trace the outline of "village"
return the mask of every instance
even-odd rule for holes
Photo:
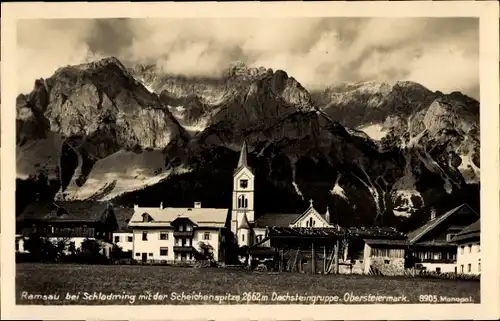
[[[248,149],[244,141],[233,177],[232,208],[205,208],[201,202],[195,202],[192,207],[176,208],[160,204],[156,207],[131,207],[115,206],[108,202],[86,201],[65,201],[42,205],[34,204],[28,205],[17,219],[16,228],[16,254],[19,260],[49,261],[49,256],[58,262],[58,254],[54,254],[55,249],[69,258],[83,252],[94,251],[101,257],[100,263],[119,263],[154,265],[171,265],[194,266],[201,265],[264,271],[322,274],[356,274],[392,276],[425,273],[470,276],[479,276],[481,272],[480,229],[480,216],[467,203],[454,207],[443,213],[433,213],[428,221],[419,228],[409,233],[402,233],[391,227],[344,227],[332,222],[328,207],[325,213],[319,213],[311,200],[307,209],[301,213],[254,213],[254,174],[247,160]],[[47,249],[47,243],[53,244],[53,250]]]

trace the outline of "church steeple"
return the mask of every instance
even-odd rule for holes
[[[243,141],[243,144],[240,153],[240,155],[237,168],[246,167],[248,167],[247,158],[248,151],[246,141]]]

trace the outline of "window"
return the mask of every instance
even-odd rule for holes
[[[205,232],[203,236],[203,240],[210,240],[210,233],[209,232]]]
[[[141,256],[140,255],[140,253],[138,252],[134,255],[137,257]]]
[[[143,233],[142,231],[142,239],[143,241],[147,241],[148,240],[147,233],[145,230]]]
[[[478,266],[478,272],[481,272],[481,264],[479,261]]]
[[[447,234],[446,239],[447,241],[451,241],[451,239],[457,234]]]
[[[120,236],[114,236],[114,242],[116,243],[120,242]]]
[[[244,179],[240,180],[240,187],[244,189],[246,189],[248,186],[248,181],[247,179]]]
[[[153,253],[151,253],[147,254],[151,257],[153,256]]]
[[[439,273],[441,272],[441,268],[440,267],[436,267],[436,272]]]
[[[245,240],[245,236],[246,235],[242,234],[242,242],[246,241]]]
[[[248,200],[245,195],[240,195],[238,198],[238,208],[248,208]]]
[[[160,232],[160,240],[168,240],[168,233],[166,232]]]
[[[191,230],[192,232],[192,226],[189,224],[187,224],[186,227],[186,231],[190,232]]]
[[[50,233],[54,234],[55,230],[53,226],[49,225],[49,227]]]
[[[472,249],[472,245],[469,245],[468,248],[468,253],[471,253]]]
[[[460,254],[464,254],[464,246],[461,246],[460,250]]]
[[[262,239],[262,235],[257,235],[256,238],[257,242],[260,242]]]
[[[470,274],[471,270],[471,264],[468,264],[468,271]]]
[[[460,268],[460,272],[463,273],[464,273],[464,265],[461,265]]]
[[[160,256],[168,256],[168,248],[164,247],[161,247],[160,250]]]
[[[132,236],[128,236],[127,239],[128,242],[133,242],[133,237]]]
[[[390,264],[390,260],[386,260],[388,259],[384,260],[385,265],[386,264]]]

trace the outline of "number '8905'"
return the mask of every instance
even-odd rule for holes
[[[437,295],[419,295],[419,302],[427,302],[431,303],[439,301]]]

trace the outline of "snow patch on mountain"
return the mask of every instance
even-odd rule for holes
[[[380,140],[385,137],[388,133],[388,131],[384,129],[382,125],[380,124],[370,124],[372,125],[362,126],[357,128],[357,130],[363,131],[365,133],[372,139],[377,141]]]
[[[472,152],[468,153],[470,154],[464,155],[460,155],[461,161],[461,163],[458,168],[465,180],[467,184],[478,183],[479,183],[480,179],[480,169],[473,163],[472,158]]]
[[[337,177],[335,184],[331,191],[332,196],[333,195],[337,195],[346,200],[348,200],[348,199],[344,190],[339,184],[339,181],[342,176],[340,173]]]

